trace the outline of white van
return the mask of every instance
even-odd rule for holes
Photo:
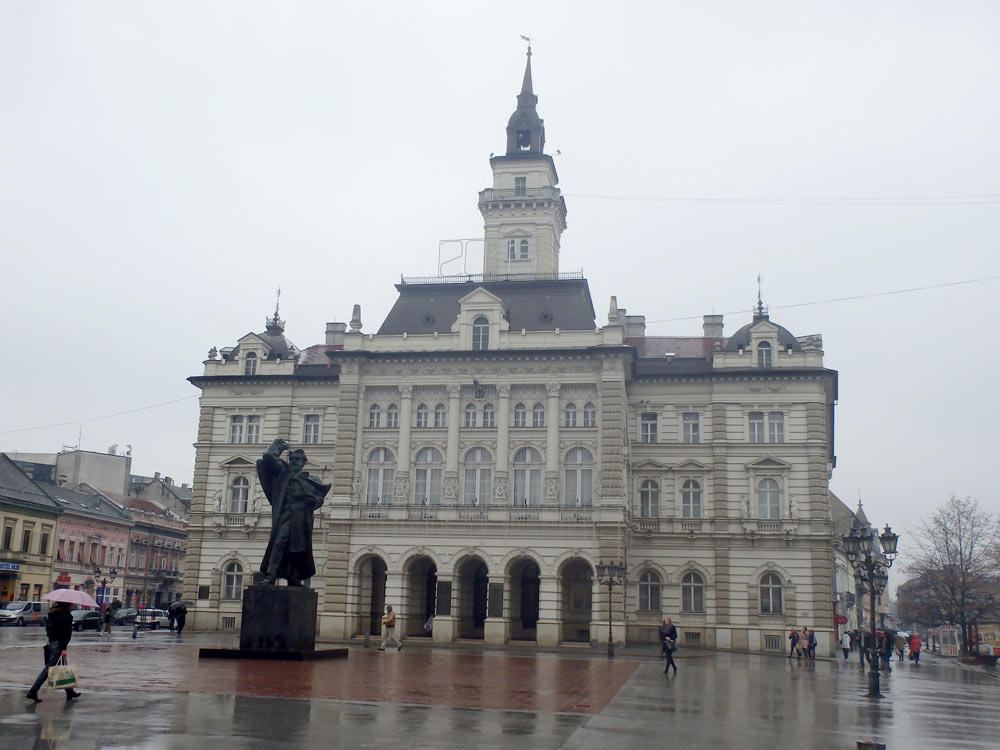
[[[0,611],[0,625],[7,624],[22,626],[29,624],[37,624],[43,626],[47,623],[47,617],[49,612],[50,602],[46,601],[29,602],[25,601],[13,601],[7,603]]]

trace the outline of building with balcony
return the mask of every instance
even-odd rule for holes
[[[247,333],[234,346],[211,350],[200,374],[189,380],[202,391],[184,594],[198,603],[192,611],[196,628],[237,628],[242,594],[261,561],[270,530],[270,512],[256,475],[255,461],[276,437],[308,453],[307,470],[333,487],[314,524],[318,574],[307,583],[319,593],[319,632],[335,638],[377,631],[384,603],[393,604],[402,634],[445,642],[460,639],[547,644],[604,640],[610,620],[615,641],[653,641],[663,616],[675,618],[688,645],[752,651],[784,651],[788,628],[806,625],[817,631],[821,654],[833,649],[834,532],[828,481],[835,464],[833,422],[838,374],[824,367],[821,337],[795,335],[771,319],[760,298],[752,318],[727,337],[722,316],[706,315],[702,337],[648,337],[643,315],[630,315],[613,296],[604,322],[597,318],[586,278],[558,270],[567,211],[536,107],[529,54],[521,91],[507,127],[507,153],[490,158],[494,186],[479,193],[486,248],[482,274],[402,280],[394,307],[376,330],[366,331],[358,305],[350,323],[328,323],[324,343],[300,349],[287,340],[277,309],[261,333]],[[609,595],[597,577],[597,563],[615,560],[627,564],[627,582]]]

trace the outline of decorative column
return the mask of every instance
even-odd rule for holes
[[[461,413],[462,413],[460,401],[461,393],[461,385],[453,384],[447,386],[449,398],[447,432],[447,439],[446,462],[443,480],[443,505],[456,505],[458,501],[459,430]]]
[[[538,646],[558,646],[560,639],[560,633],[561,621],[558,596],[558,575],[547,575],[543,571],[540,575],[539,586],[539,618],[537,622],[536,639]]]
[[[496,473],[494,485],[494,502],[498,505],[507,505],[509,496],[509,459],[510,389],[510,384],[498,384],[497,389],[499,401],[496,413],[497,427],[497,447],[495,460],[496,466]]]
[[[560,384],[547,384],[546,388],[548,395],[546,445],[546,472],[543,505],[558,505],[559,497],[559,469],[560,461],[559,448]]]
[[[406,505],[409,498],[409,473],[410,439],[412,416],[412,385],[401,385],[399,388],[401,400],[399,419],[399,435],[398,452],[393,495],[394,504]]]
[[[451,575],[438,573],[437,580],[436,610],[433,622],[432,639],[434,643],[448,643],[455,640],[457,618],[453,611],[453,583]]]

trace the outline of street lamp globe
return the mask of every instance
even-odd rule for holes
[[[860,539],[853,528],[850,533],[842,535],[842,538],[846,554],[852,562],[858,555]]]
[[[893,532],[887,523],[884,530],[879,537],[883,552],[890,563],[890,564],[897,554],[898,539],[898,535]]]
[[[874,532],[866,529],[867,530],[862,531],[859,540],[860,553],[866,556],[871,554],[873,548],[874,538]]]

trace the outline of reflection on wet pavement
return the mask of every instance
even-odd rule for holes
[[[539,749],[673,746],[776,750],[808,748],[854,748],[858,739],[883,741],[891,748],[994,748],[1000,732],[1000,680],[930,657],[918,667],[902,664],[881,681],[887,699],[874,703],[864,697],[865,679],[853,661],[806,664],[773,657],[688,651],[679,660],[679,673],[667,677],[656,658],[621,658],[612,662],[589,653],[516,655],[499,652],[473,653],[444,649],[413,649],[394,654],[353,649],[348,660],[309,663],[198,661],[195,644],[207,645],[207,639],[120,639],[109,645],[76,638],[70,651],[83,676],[83,699],[67,704],[62,696],[43,691],[43,704],[25,705],[24,686],[40,667],[40,647],[25,648],[2,633],[0,637],[0,748],[139,748],[158,750],[170,748],[271,748],[284,745],[306,748],[494,748]]]

